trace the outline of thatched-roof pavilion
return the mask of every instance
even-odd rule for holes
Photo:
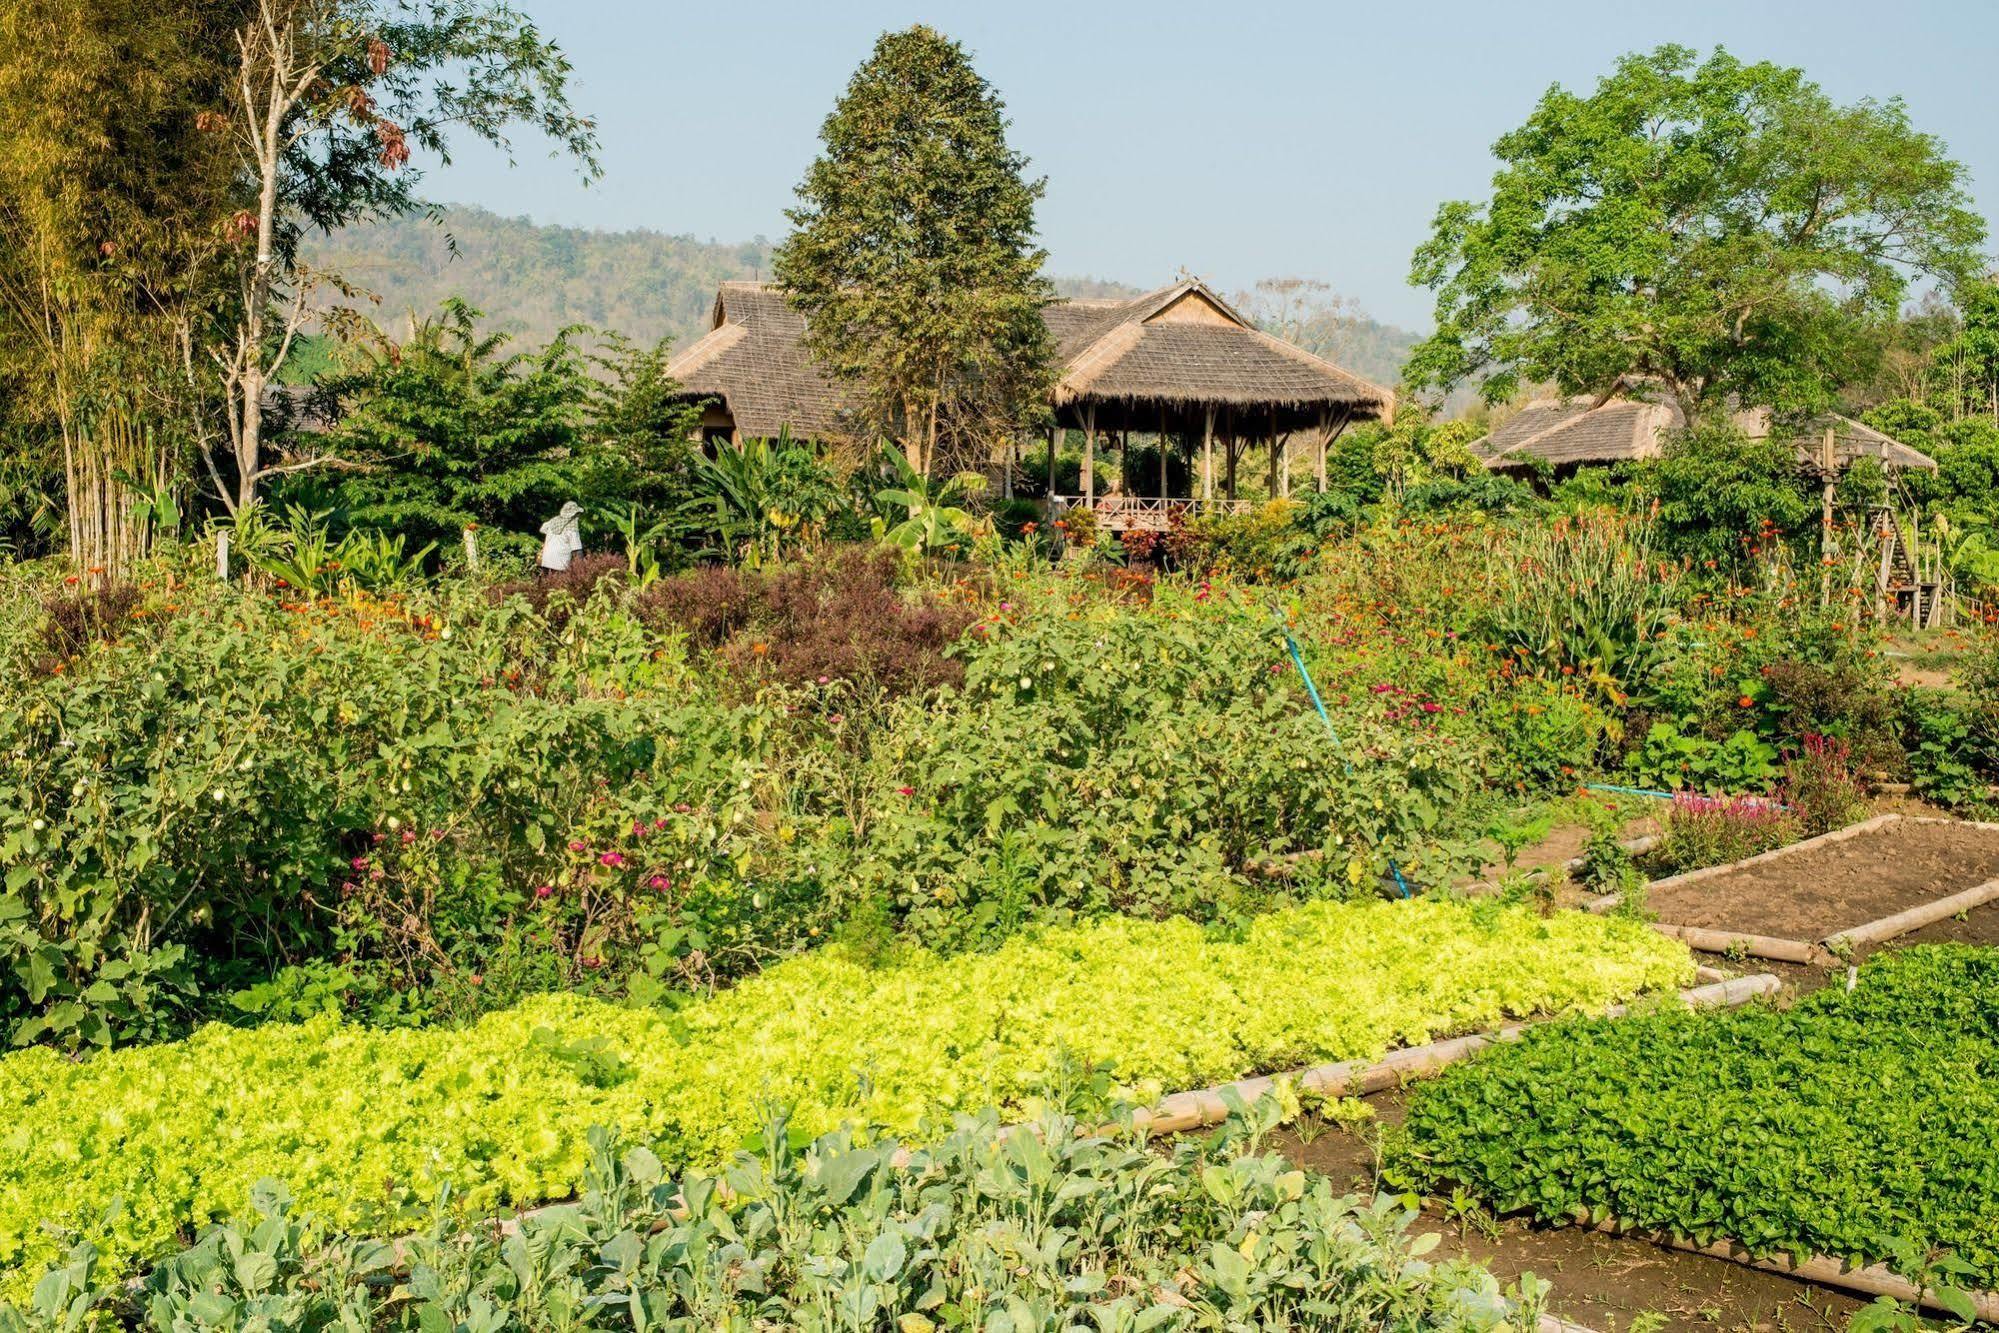
[[[1253,443],[1265,444],[1270,453],[1270,495],[1289,494],[1292,437],[1314,449],[1316,479],[1323,486],[1326,445],[1353,420],[1393,418],[1393,393],[1254,326],[1198,279],[1185,279],[1132,299],[1057,301],[1044,309],[1060,372],[1051,400],[1055,421],[1047,442],[1050,499],[1097,506],[1112,527],[1163,527],[1172,511],[1235,503],[1238,464]],[[840,390],[818,371],[803,348],[804,321],[774,287],[730,281],[718,293],[707,334],[687,347],[668,367],[689,398],[704,402],[704,427],[711,435],[772,436],[783,426],[803,438],[838,439],[848,434]],[[1098,442],[1123,444],[1134,433],[1153,435],[1196,465],[1198,496],[1116,496],[1099,505],[1094,468]],[[1080,496],[1053,495],[1055,441],[1064,429],[1084,435]],[[1011,444],[1002,476],[1011,489],[1015,463]]]
[[[1493,471],[1526,470],[1537,460],[1565,473],[1580,467],[1660,457],[1672,433],[1687,424],[1682,408],[1668,393],[1642,397],[1621,385],[1609,395],[1538,399],[1524,406],[1472,447]],[[1827,428],[1833,431],[1837,466],[1842,469],[1860,457],[1874,457],[1890,470],[1934,470],[1938,464],[1925,454],[1857,421],[1828,413],[1799,427],[1796,432],[1801,457],[1816,460]],[[1768,438],[1774,425],[1767,410],[1734,413],[1734,423],[1752,438]]]

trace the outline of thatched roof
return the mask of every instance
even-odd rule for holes
[[[1062,374],[1053,394],[1057,408],[1094,401],[1186,407],[1334,409],[1356,416],[1393,417],[1393,393],[1292,344],[1257,329],[1203,283],[1188,279],[1128,301],[1069,302],[1050,307],[1046,317],[1062,354]]]
[[[1639,396],[1620,389],[1605,397],[1587,395],[1561,399],[1539,399],[1527,404],[1472,447],[1492,470],[1518,469],[1531,457],[1553,466],[1600,464],[1660,457],[1672,432],[1685,426],[1685,414],[1671,395]],[[1835,430],[1835,450],[1842,468],[1862,456],[1878,458],[1888,469],[1936,469],[1936,463],[1923,453],[1855,420],[1829,413],[1797,427],[1796,436],[1801,455],[1813,455],[1828,424]],[[1735,413],[1735,424],[1753,438],[1768,438],[1773,425],[1767,411]]]
[[[1291,419],[1329,410],[1350,417],[1393,417],[1394,394],[1253,326],[1198,280],[1187,279],[1133,299],[1057,301],[1043,309],[1061,374],[1052,398],[1067,417],[1082,403],[1176,411],[1207,407],[1284,411]],[[718,292],[707,333],[673,358],[667,370],[690,399],[719,400],[745,436],[774,436],[783,425],[801,437],[829,438],[843,434],[843,392],[818,371],[803,347],[804,321],[773,285],[727,281]]]
[[[837,388],[824,376],[803,348],[804,320],[775,287],[752,281],[722,282],[711,312],[710,331],[670,360],[668,372],[689,399],[718,399],[725,404],[738,430],[746,436],[773,438],[785,427],[801,438],[826,439],[841,435],[841,400]]]

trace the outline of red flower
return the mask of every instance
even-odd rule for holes
[[[625,859],[621,853],[613,851],[601,854],[598,859],[601,865],[608,867],[618,867],[624,864]]]
[[[546,899],[554,894],[554,887],[549,884],[542,884],[535,887],[534,892],[534,896],[538,899]]]
[[[914,787],[906,786],[901,786],[896,789],[898,794],[904,797],[910,797],[914,795]]]

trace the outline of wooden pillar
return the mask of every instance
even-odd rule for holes
[[[1237,499],[1237,466],[1241,451],[1241,444],[1237,435],[1232,411],[1226,421],[1224,439],[1224,448],[1226,463],[1226,497],[1231,503]]]
[[[1085,407],[1085,449],[1081,471],[1081,489],[1085,504],[1093,507],[1095,499],[1095,481],[1094,472],[1096,439],[1095,410],[1094,403]]]
[[[1047,494],[1051,502],[1056,493],[1056,462],[1058,426],[1050,425],[1047,434]]]
[[[1212,501],[1214,488],[1213,448],[1215,421],[1215,408],[1211,405],[1206,408],[1202,451],[1200,497],[1204,501]]]
[[[1320,494],[1327,490],[1327,456],[1330,437],[1330,411],[1321,410],[1316,437],[1315,487]]]
[[[1159,494],[1162,499],[1167,497],[1169,492],[1167,457],[1168,441],[1166,408],[1161,404],[1158,441],[1159,447]]]
[[[1270,498],[1277,498],[1280,493],[1280,443],[1276,425],[1276,411],[1274,407],[1270,412],[1268,445],[1269,453],[1269,472],[1267,488]]]

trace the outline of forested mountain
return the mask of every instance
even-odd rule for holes
[[[537,224],[525,218],[508,218],[474,206],[450,206],[441,225],[420,217],[347,229],[314,246],[310,259],[381,298],[370,313],[385,330],[399,337],[410,315],[429,316],[448,296],[458,296],[485,313],[487,326],[530,344],[543,343],[568,324],[589,324],[648,343],[666,335],[681,343],[702,332],[719,281],[770,277],[771,242],[762,239],[727,244],[649,230],[611,231]],[[1278,328],[1364,377],[1392,384],[1417,335],[1343,308],[1315,311],[1317,321],[1298,320],[1296,328]],[[1055,286],[1065,296],[1093,298],[1136,295],[1150,287],[1094,277],[1055,277]]]

